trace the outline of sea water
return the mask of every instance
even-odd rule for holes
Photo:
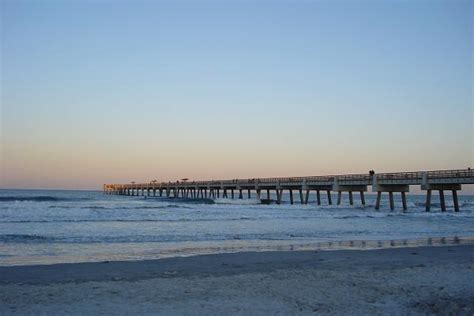
[[[313,191],[307,205],[300,205],[296,199],[294,205],[290,205],[288,196],[284,196],[282,205],[262,205],[257,199],[222,199],[206,200],[162,198],[151,198],[109,195],[96,191],[64,191],[0,190],[0,265],[18,265],[121,260],[136,260],[210,253],[246,251],[311,249],[338,244],[343,246],[366,245],[372,241],[379,245],[406,245],[415,240],[425,240],[458,241],[474,237],[474,196],[459,196],[460,212],[455,214],[450,195],[446,195],[448,212],[441,212],[437,196],[433,195],[431,212],[425,212],[424,195],[408,195],[408,211],[403,213],[400,198],[395,198],[396,210],[390,210],[387,197],[383,198],[380,210],[374,210],[375,196],[366,194],[366,206],[361,205],[358,195],[354,195],[354,206],[349,206],[348,197],[344,195],[341,206],[328,205],[326,195],[321,195],[322,205],[318,206]]]

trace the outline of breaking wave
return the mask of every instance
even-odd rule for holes
[[[35,196],[31,197],[11,196],[1,196],[0,198],[0,202],[5,202],[22,201],[41,202],[53,202],[63,200],[65,199],[60,199],[55,197],[47,196]]]
[[[78,201],[89,200],[86,198],[61,198],[50,196],[0,196],[0,202],[48,202],[69,201]]]

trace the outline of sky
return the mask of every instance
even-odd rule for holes
[[[36,188],[101,189],[103,183],[120,183],[177,180],[185,177],[198,180],[338,174],[349,173],[412,171],[474,167],[473,90],[473,1],[451,1],[183,1],[1,0],[1,158],[0,188]]]

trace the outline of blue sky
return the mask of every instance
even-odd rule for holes
[[[465,168],[474,165],[473,120],[473,3],[469,1],[96,1],[4,1],[2,10],[2,187],[34,187],[95,188],[109,181],[147,181],[154,177],[165,181],[185,177],[197,179],[326,174],[353,172]]]

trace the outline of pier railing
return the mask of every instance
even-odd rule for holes
[[[191,181],[157,182],[126,184],[107,184],[103,187],[108,189],[119,188],[139,188],[151,186],[157,188],[170,186],[197,185],[214,186],[225,185],[273,184],[284,183],[293,183],[297,184],[304,183],[313,183],[322,182],[324,183],[338,181],[357,181],[370,183],[375,176],[378,181],[389,180],[417,180],[421,184],[424,176],[428,179],[469,179],[474,178],[474,171],[471,169],[458,169],[454,170],[445,170],[423,171],[408,172],[382,173],[372,175],[368,174],[355,174],[337,175],[315,176],[285,177],[256,178],[223,180],[197,181]]]

